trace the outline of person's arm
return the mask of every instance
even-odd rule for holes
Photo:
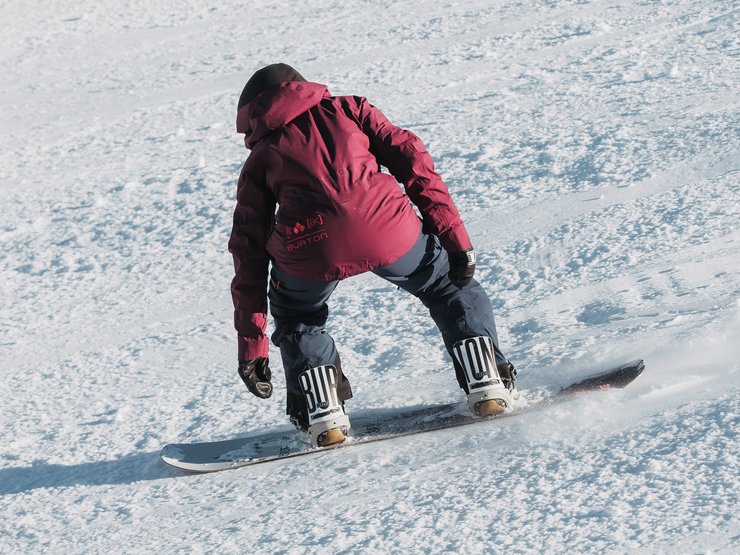
[[[364,98],[354,97],[357,112],[356,116],[365,134],[369,137],[371,150],[381,165],[385,166],[398,181],[403,184],[407,195],[420,211],[426,228],[439,238],[442,245],[449,253],[456,253],[468,250],[473,245],[446,186],[436,171],[431,157],[420,139],[413,133],[393,125],[382,113]]]
[[[231,285],[231,291],[234,308],[234,324],[238,334],[238,361],[246,361],[268,356],[269,345],[266,333],[268,270],[269,258],[266,248],[267,237],[273,225],[276,202],[258,172],[250,169],[249,160],[242,169],[237,188],[237,204],[234,212],[233,225],[228,247],[233,256],[235,272]]]

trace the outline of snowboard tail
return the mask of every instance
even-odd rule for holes
[[[165,463],[178,468],[199,472],[210,472],[257,464],[280,459],[301,456],[331,449],[343,448],[431,431],[475,424],[481,424],[514,416],[536,408],[567,400],[584,393],[625,387],[637,378],[645,368],[644,360],[634,360],[603,372],[588,376],[569,385],[533,404],[502,416],[486,418],[477,417],[470,413],[465,402],[421,406],[404,409],[390,409],[355,415],[351,417],[352,426],[350,436],[345,442],[322,448],[314,448],[300,437],[299,433],[292,427],[285,426],[262,433],[222,441],[165,445],[161,451],[161,458]]]

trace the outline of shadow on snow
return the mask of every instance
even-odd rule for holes
[[[0,496],[46,488],[65,487],[81,485],[118,485],[178,476],[182,476],[183,472],[168,468],[159,458],[159,451],[153,452],[131,454],[115,460],[89,462],[71,465],[52,464],[39,460],[26,467],[17,467],[0,469]]]

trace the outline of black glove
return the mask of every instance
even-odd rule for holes
[[[269,359],[264,357],[259,357],[252,360],[239,362],[238,373],[251,393],[260,398],[266,399],[272,395],[271,372],[269,366]]]
[[[461,288],[469,284],[474,275],[476,257],[474,248],[471,245],[470,249],[448,254],[450,270],[448,275],[452,283],[457,287]]]

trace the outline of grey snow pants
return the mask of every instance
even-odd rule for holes
[[[329,314],[327,302],[337,285],[338,281],[308,281],[288,275],[273,266],[268,294],[270,309],[276,326],[271,341],[280,348],[287,386],[287,412],[300,427],[307,427],[305,403],[298,379],[300,373],[310,368],[330,364],[335,365],[339,372],[338,396],[343,401],[352,397],[348,379],[343,373],[335,343],[324,328]],[[446,347],[451,356],[454,344],[469,337],[488,336],[493,340],[497,365],[507,361],[500,349],[491,303],[483,288],[474,280],[462,289],[453,285],[448,278],[449,265],[447,255],[435,236],[421,234],[416,243],[404,257],[390,265],[372,272],[417,297],[429,311],[441,334]],[[461,388],[467,391],[467,383],[462,370],[455,362],[457,379]]]

